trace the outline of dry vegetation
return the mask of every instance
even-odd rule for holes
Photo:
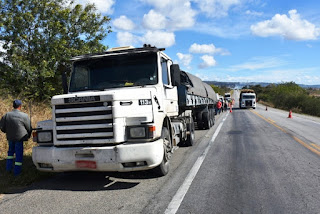
[[[18,187],[22,187],[30,184],[35,181],[48,176],[48,173],[42,173],[36,170],[36,169],[32,162],[32,148],[36,145],[31,138],[26,142],[24,142],[24,157],[23,161],[22,174],[17,177],[13,177],[12,173],[5,172],[5,164],[7,155],[8,147],[8,143],[6,139],[6,135],[0,131],[0,195]],[[30,104],[26,101],[22,100],[23,103],[22,110],[24,112],[31,116],[32,127],[35,128],[38,121],[46,120],[51,118],[51,109],[49,104],[41,103],[32,103]],[[12,110],[12,101],[16,98],[0,98],[0,118],[7,112]],[[30,112],[30,105],[32,110]]]

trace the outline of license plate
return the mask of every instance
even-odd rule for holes
[[[76,161],[76,167],[79,168],[91,169],[95,169],[97,168],[96,163],[95,161],[86,161],[82,160],[80,161]]]

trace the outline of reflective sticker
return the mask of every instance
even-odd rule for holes
[[[20,162],[15,162],[15,165],[20,166],[23,164]]]
[[[7,156],[7,159],[13,159],[15,157],[13,156]]]

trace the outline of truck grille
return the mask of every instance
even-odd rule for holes
[[[250,106],[251,108],[252,104],[252,101],[250,100],[246,100],[245,102],[245,106]]]
[[[72,144],[99,144],[109,142],[114,138],[113,129],[112,102],[108,101],[109,102],[103,101],[105,102],[80,103],[76,104],[55,105],[55,113],[56,133],[58,144],[64,143],[69,144],[72,140]]]

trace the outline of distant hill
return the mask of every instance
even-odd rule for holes
[[[225,86],[231,88],[237,88],[235,89],[243,88],[245,86],[250,85],[248,86],[255,85],[262,85],[260,86],[265,87],[274,83],[258,82],[229,82],[211,81],[203,81],[210,85],[213,84],[211,85],[221,86]],[[313,85],[297,84],[303,88],[313,88],[320,89],[320,85]]]

